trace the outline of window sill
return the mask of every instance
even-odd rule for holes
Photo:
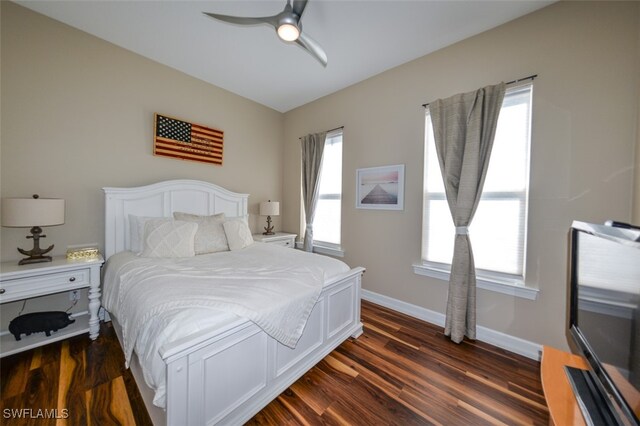
[[[477,276],[476,280],[478,289],[479,288],[530,300],[536,300],[540,290],[529,287],[526,287],[521,283],[515,281],[509,282],[491,277],[481,276]],[[448,270],[433,267],[420,264],[414,264],[413,269],[415,274],[438,279],[447,282],[449,281],[450,273]]]
[[[344,258],[344,250],[340,247],[331,247],[320,245],[314,244],[313,248],[313,252],[316,253],[335,257]],[[296,241],[295,246],[296,249],[303,249],[304,243]]]

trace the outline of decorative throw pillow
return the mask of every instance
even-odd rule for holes
[[[246,218],[237,218],[239,219],[228,220],[223,223],[224,230],[226,235],[230,250],[232,251],[242,249],[254,243]]]
[[[154,219],[163,219],[160,217],[156,217],[138,216],[129,214],[129,220],[130,240],[129,249],[135,253],[139,253],[143,251],[144,236],[145,224],[147,220]]]
[[[141,257],[162,257],[166,258],[187,257],[192,257],[195,255],[194,246],[194,240],[198,227],[197,223],[173,220],[169,219],[150,219],[145,222],[144,245]]]
[[[215,252],[228,251],[229,247],[223,226],[226,214],[222,213],[210,216],[203,216],[174,211],[173,215],[176,220],[198,223],[198,230],[195,236],[195,255]]]

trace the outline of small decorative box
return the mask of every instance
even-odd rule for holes
[[[68,249],[65,257],[69,260],[85,260],[94,259],[99,257],[99,252],[97,247],[84,247],[80,248],[76,248]]]

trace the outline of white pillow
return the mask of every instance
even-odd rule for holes
[[[246,218],[239,218],[237,219],[229,220],[224,222],[223,225],[229,246],[231,251],[242,249],[254,243]]]
[[[226,214],[222,213],[210,216],[203,216],[174,211],[173,215],[176,220],[198,223],[198,230],[195,236],[195,255],[215,252],[228,251],[229,247],[223,226]]]
[[[150,219],[145,222],[144,247],[141,256],[146,257],[179,258],[177,257],[192,257],[195,255],[194,246],[195,235],[198,228],[198,224],[193,222],[178,221],[170,219]]]
[[[143,248],[145,225],[146,221],[153,219],[163,219],[160,217],[156,217],[138,216],[129,214],[130,245],[129,250],[137,254],[142,252]]]

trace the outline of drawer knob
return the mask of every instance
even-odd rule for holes
[[[4,294],[6,290],[4,288],[0,288],[0,294]]]
[[[77,279],[74,277],[70,277],[69,280],[71,282],[73,282]]]

